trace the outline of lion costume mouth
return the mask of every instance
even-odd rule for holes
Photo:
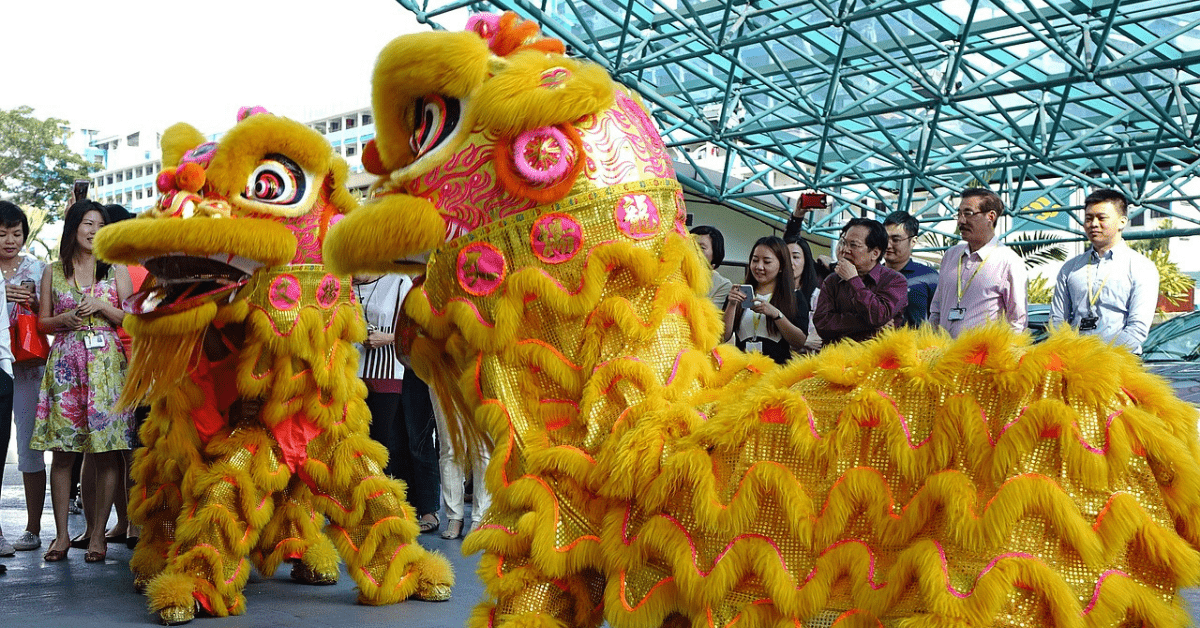
[[[180,253],[173,253],[147,259],[142,263],[153,279],[144,288],[127,298],[123,304],[125,311],[136,315],[165,314],[187,310],[207,302],[227,303],[231,301],[238,290],[248,282],[255,271],[264,264],[244,257],[226,254],[218,254],[202,257]]]

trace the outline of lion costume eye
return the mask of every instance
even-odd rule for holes
[[[429,153],[454,134],[460,119],[461,109],[459,100],[432,94],[417,100],[414,110],[413,133],[410,139],[410,147],[417,158]]]
[[[294,205],[303,201],[307,190],[307,178],[305,172],[294,161],[280,154],[269,154],[250,175],[244,196],[247,200],[276,205]]]

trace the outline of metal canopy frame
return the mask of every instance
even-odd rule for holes
[[[1045,230],[1045,240],[1083,240],[1077,209],[1087,189],[1117,187],[1135,201],[1132,217],[1171,218],[1178,233],[1200,233],[1197,136],[1200,126],[1200,1],[1108,0],[764,0],[737,1],[647,0],[489,0],[484,2],[396,0],[433,27],[447,15],[468,10],[511,10],[537,22],[578,54],[604,66],[618,81],[641,93],[676,157],[695,177],[680,177],[686,188],[740,211],[783,221],[801,192],[818,191],[832,197],[834,210],[810,216],[810,231],[833,235],[849,215],[880,215],[906,208],[936,232],[954,238],[951,222],[958,191],[981,183],[999,192],[1016,214],[1007,230]]]

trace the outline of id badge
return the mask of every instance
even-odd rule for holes
[[[105,339],[101,336],[97,334],[89,333],[84,338],[85,347],[90,350],[93,349],[102,349],[105,345]]]
[[[763,346],[761,341],[748,341],[745,345],[745,351],[755,353],[762,353]]]
[[[947,320],[952,322],[957,321],[963,320],[965,312],[964,308],[951,308],[948,313]]]
[[[1079,329],[1081,331],[1091,331],[1097,329],[1098,323],[1098,316],[1088,316],[1081,319]]]

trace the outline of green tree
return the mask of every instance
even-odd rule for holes
[[[57,215],[70,199],[74,180],[88,177],[89,167],[83,157],[71,151],[64,142],[66,121],[53,118],[41,120],[32,115],[33,109],[25,105],[11,110],[0,110],[0,197],[20,205],[46,208]]]
[[[1131,248],[1141,251],[1154,263],[1158,271],[1160,279],[1160,292],[1171,304],[1176,305],[1187,296],[1188,292],[1194,288],[1195,280],[1190,276],[1182,272],[1176,264],[1170,261],[1170,239],[1162,237],[1137,240],[1130,243]],[[1166,231],[1173,228],[1173,221],[1168,217],[1159,222],[1157,226],[1159,231]]]

